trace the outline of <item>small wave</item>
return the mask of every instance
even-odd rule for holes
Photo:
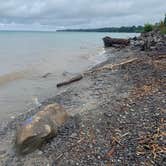
[[[94,62],[94,66],[106,60],[106,55],[105,54],[106,52],[104,48],[101,48],[103,49],[99,49],[101,50],[95,55],[89,57],[89,61],[90,60]]]

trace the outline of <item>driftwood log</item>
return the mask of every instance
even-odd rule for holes
[[[126,65],[134,63],[139,62],[139,59],[137,58],[131,58],[133,59],[129,59],[117,64],[107,64],[103,66],[92,71],[90,72],[99,72],[105,70],[115,70],[121,68],[125,68],[126,66]]]
[[[130,41],[128,39],[114,38],[112,38],[107,36],[103,38],[104,46],[107,47],[123,47],[129,45]]]
[[[59,87],[67,85],[80,80],[84,77],[82,76],[84,75],[80,74],[70,79],[63,82],[57,84],[57,87]]]

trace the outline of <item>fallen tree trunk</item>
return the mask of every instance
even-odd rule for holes
[[[114,47],[121,46],[125,46],[129,45],[129,40],[127,39],[122,39],[118,38],[120,39],[116,38],[112,38],[107,36],[103,38],[103,40],[105,47],[112,47],[116,46]]]
[[[57,84],[57,87],[59,87],[67,85],[80,80],[83,78],[83,75],[79,74],[81,75],[78,75],[68,80]]]

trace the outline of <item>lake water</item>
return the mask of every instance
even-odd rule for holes
[[[139,34],[125,33],[106,33],[84,32],[13,32],[1,31],[0,34],[0,112],[1,116],[0,120],[10,118],[19,114],[27,110],[27,108],[31,108],[35,102],[37,98],[41,101],[52,96],[55,96],[57,92],[56,83],[62,80],[67,77],[67,75],[78,73],[87,69],[100,62],[104,60],[105,58],[103,54],[104,50],[102,39],[104,36],[119,37],[125,38],[132,37]],[[48,73],[51,73],[47,78],[43,78],[42,76]]]

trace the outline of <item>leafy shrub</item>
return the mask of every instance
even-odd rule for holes
[[[149,32],[153,30],[153,25],[149,24],[145,24],[144,27],[144,32]]]
[[[161,28],[160,30],[162,34],[166,34],[166,27]]]
[[[157,27],[160,31],[162,34],[166,34],[166,23],[165,25],[164,21],[161,21],[158,25],[158,27]]]
[[[163,20],[159,22],[154,24],[155,25],[149,24],[145,24],[144,27],[144,32],[149,32],[153,30],[157,30],[161,32],[162,34],[166,34],[166,13],[165,16],[164,20]]]

